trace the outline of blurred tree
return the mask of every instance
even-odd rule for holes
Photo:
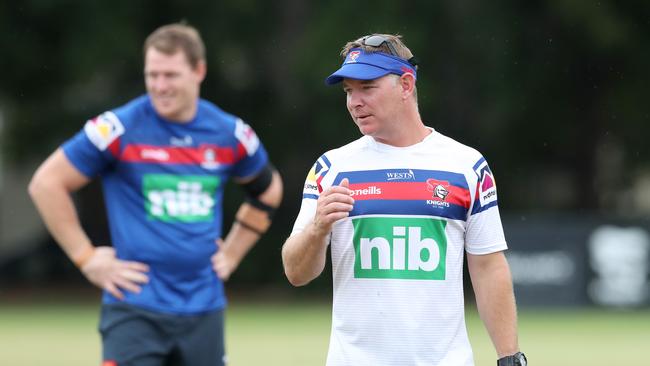
[[[504,211],[548,210],[601,211],[643,215],[631,194],[639,177],[650,173],[648,143],[650,111],[645,98],[650,56],[650,3],[643,1],[507,1],[485,3],[459,0],[447,2],[414,1],[407,4],[384,0],[372,2],[278,0],[274,2],[239,0],[184,2],[147,0],[100,2],[30,0],[21,2],[3,2],[0,6],[0,67],[4,72],[0,82],[0,109],[6,124],[1,149],[10,166],[35,157],[42,158],[81,127],[85,120],[143,93],[141,44],[148,33],[161,24],[183,20],[200,28],[207,45],[209,73],[202,90],[204,96],[251,123],[262,138],[286,181],[286,200],[270,233],[257,248],[254,263],[241,278],[274,280],[280,278],[279,246],[291,229],[306,172],[320,154],[360,136],[344,107],[344,94],[336,87],[326,87],[322,80],[342,62],[338,54],[345,42],[371,32],[400,33],[422,63],[418,75],[419,102],[423,119],[434,128],[483,152],[499,179],[500,201]],[[96,189],[90,189],[82,198],[81,205],[95,210]],[[227,209],[231,212],[240,192],[233,188],[228,195]],[[89,220],[103,220],[95,215]]]

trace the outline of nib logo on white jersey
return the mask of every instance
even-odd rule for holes
[[[446,221],[429,218],[373,217],[353,218],[355,255],[354,278],[408,279],[427,280],[445,280],[445,271],[447,240],[445,234]]]

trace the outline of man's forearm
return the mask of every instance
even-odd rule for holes
[[[296,286],[301,286],[306,284],[320,275],[325,267],[327,246],[327,235],[316,231],[311,222],[303,231],[287,239],[282,250],[282,256],[285,273],[290,283]]]
[[[493,343],[499,358],[516,353],[519,349],[517,335],[517,322],[516,307],[510,271],[505,258],[501,252],[485,256],[475,256],[468,260],[469,267],[477,303],[478,310]],[[488,256],[494,256],[490,260]]]
[[[264,235],[271,225],[274,212],[280,204],[282,197],[282,183],[280,175],[275,170],[272,174],[270,183],[262,193],[257,196],[252,198],[252,202],[243,202],[235,215],[235,219],[231,228],[224,241],[218,240],[220,247],[213,264],[218,276],[226,281],[236,269],[246,255],[258,241],[262,235]]]
[[[93,246],[90,240],[83,229],[80,223],[77,212],[70,194],[62,188],[50,186],[36,182],[30,183],[29,193],[48,230],[57,243],[58,243],[72,261],[79,266],[83,264]]]
[[[88,184],[90,180],[82,174],[69,162],[62,149],[59,148],[45,160],[37,170],[29,183],[28,191],[38,211],[51,235],[78,267],[82,266],[92,253],[93,247],[88,237],[81,226],[76,209],[72,200],[71,193]]]
[[[223,248],[219,249],[226,251],[228,254],[229,259],[233,260],[237,265],[241,262],[248,252],[252,249],[259,239],[261,234],[243,226],[236,222],[234,222],[223,243]]]

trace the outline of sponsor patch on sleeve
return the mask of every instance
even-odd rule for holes
[[[475,171],[478,177],[477,197],[481,207],[484,207],[489,204],[497,201],[497,197],[496,184],[494,177],[486,161],[483,159],[475,166]]]
[[[317,161],[314,166],[315,178],[320,191],[322,191],[321,182],[326,175],[329,171],[331,164],[329,160],[326,155],[322,155]]]
[[[106,150],[111,143],[121,136],[125,131],[124,127],[116,115],[112,112],[108,111],[92,119],[87,121],[84,127],[84,131],[89,139],[98,149],[102,151]]]
[[[310,170],[306,179],[304,188],[303,193],[303,198],[312,198],[317,199],[323,190],[321,183],[325,176],[329,171],[331,164],[326,156],[322,155],[315,163]]]
[[[254,155],[258,148],[260,143],[259,139],[252,128],[241,119],[237,119],[236,124],[235,131],[235,135],[240,142],[244,147],[246,151],[248,156]]]
[[[318,184],[316,180],[316,163],[310,170],[305,181],[303,192],[303,198],[318,198],[320,192],[318,188]]]

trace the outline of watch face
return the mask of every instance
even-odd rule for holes
[[[524,354],[520,352],[515,355],[516,356],[518,365],[523,366],[527,366],[527,360]]]

